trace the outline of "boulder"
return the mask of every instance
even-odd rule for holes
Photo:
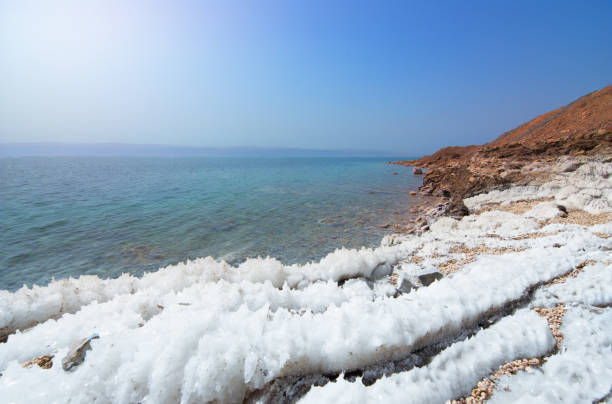
[[[424,174],[423,173],[423,172],[421,168],[417,167],[416,166],[413,170],[413,174],[418,175]]]

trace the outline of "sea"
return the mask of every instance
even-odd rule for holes
[[[13,291],[23,286],[46,285],[52,280],[88,274],[110,279],[124,273],[137,275],[186,260],[210,256],[236,265],[250,257],[274,257],[286,264],[316,261],[338,248],[377,247],[384,235],[393,232],[387,225],[406,221],[413,205],[409,192],[417,188],[422,180],[405,167],[388,165],[389,158],[258,157],[0,157],[0,290]]]

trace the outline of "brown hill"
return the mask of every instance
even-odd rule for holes
[[[457,146],[444,148],[431,155],[417,160],[396,162],[395,164],[428,168],[422,188],[421,193],[439,196],[450,195],[455,213],[460,214],[465,211],[461,201],[465,197],[499,185],[521,182],[521,169],[524,165],[537,161],[551,161],[563,155],[579,155],[612,154],[612,85],[605,88],[586,95],[561,108],[546,113],[514,129],[504,133],[493,141],[479,146]]]
[[[552,148],[550,155],[557,151],[559,155],[577,153],[583,150],[587,154],[590,150],[589,145],[600,146],[596,141],[581,142],[580,139],[600,139],[607,143],[612,132],[612,85],[605,88],[586,95],[565,106],[541,115],[530,121],[500,135],[497,139],[480,146],[454,146],[443,148],[432,155],[424,157],[418,160],[397,162],[397,164],[427,167],[447,164],[453,160],[461,160],[479,152],[485,152],[490,155],[492,151],[506,149],[513,154],[513,150],[522,149],[519,145],[543,154],[547,145]],[[575,142],[581,143],[583,147],[570,145]],[[561,143],[568,147],[559,148]],[[534,154],[531,150],[527,154]]]
[[[524,145],[533,147],[539,143],[560,140],[568,140],[574,137],[579,137],[600,132],[612,132],[612,85],[584,96],[563,107],[539,116],[531,121],[503,134],[495,140],[487,145],[492,146],[514,143],[520,143]]]

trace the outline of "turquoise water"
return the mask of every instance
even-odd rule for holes
[[[92,273],[102,277],[115,277],[124,272],[138,274],[192,258],[211,256],[236,264],[248,257],[271,256],[289,264],[317,260],[340,246],[354,247],[378,245],[382,236],[390,231],[376,226],[401,221],[410,207],[408,192],[419,185],[420,180],[404,168],[386,164],[386,159],[364,158],[188,158],[32,157],[0,159],[0,289],[15,290],[23,285],[46,284],[49,280]]]

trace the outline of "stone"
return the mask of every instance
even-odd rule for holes
[[[54,356],[52,355],[46,355],[39,357],[29,361],[22,364],[22,367],[26,368],[30,368],[34,365],[36,365],[43,369],[49,369],[51,368],[53,364],[52,360]]]
[[[561,164],[559,168],[561,172],[572,172],[579,168],[580,167],[580,163],[578,161],[574,160],[569,160]]]
[[[467,207],[465,205],[462,200],[453,200],[450,205],[448,209],[447,213],[453,217],[462,217],[464,216],[469,215],[469,211]]]
[[[323,386],[332,380],[336,379],[338,375],[329,375],[313,374],[315,375],[295,376],[288,376],[275,379],[260,389],[255,391],[243,401],[245,402],[282,403],[295,403],[309,391],[312,386]],[[267,377],[267,371],[263,369],[262,374]]]
[[[423,172],[421,168],[417,167],[416,166],[413,170],[413,174],[418,175],[424,174],[423,173]]]
[[[62,368],[66,371],[70,371],[81,364],[85,360],[86,352],[92,348],[90,344],[91,340],[99,338],[99,334],[92,334],[92,335],[77,342],[73,345],[71,349],[67,355],[62,361]]]
[[[416,289],[416,286],[412,284],[413,283],[406,279],[403,279],[398,289],[396,290],[400,293],[409,293],[411,290]]]
[[[557,208],[563,213],[561,214],[565,214],[565,216],[562,215],[562,217],[566,217],[568,213],[568,212],[566,207],[562,205],[557,205]]]
[[[408,193],[412,196],[416,195],[417,193],[415,191],[411,191]]]
[[[423,186],[420,188],[420,192],[425,195],[430,195],[433,193],[434,189],[433,185],[429,184],[425,186]]]
[[[392,266],[387,263],[380,263],[372,272],[370,276],[368,278],[372,280],[375,280],[380,279],[391,274],[393,270]]]
[[[428,286],[435,281],[443,278],[443,274],[439,272],[435,271],[433,272],[432,272],[420,275],[418,277],[423,286]]]

